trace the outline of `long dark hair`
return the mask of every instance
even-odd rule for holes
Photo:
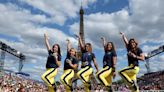
[[[58,55],[62,56],[61,55],[61,52],[59,44],[55,44],[54,44],[52,48],[56,47],[55,46],[55,45],[58,46],[58,53],[57,51]]]
[[[86,50],[86,45],[90,46],[89,47],[89,52],[92,52],[92,47],[91,43],[86,43],[85,46],[85,52]]]
[[[112,51],[116,52],[115,47],[113,43],[113,42],[107,42],[106,46],[105,47],[105,52],[108,52],[108,45],[111,43],[112,46],[111,51]]]
[[[129,52],[129,50],[132,51],[133,53],[137,53],[137,49],[138,45],[137,41],[133,38],[131,38],[128,43],[128,47],[127,48]],[[131,43],[133,40],[136,45],[136,47],[134,48],[131,47]]]

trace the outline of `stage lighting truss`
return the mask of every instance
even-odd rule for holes
[[[1,56],[0,66],[0,70],[2,70],[4,66],[5,54],[5,52],[7,52],[12,55],[18,58],[19,58],[19,67],[18,71],[20,72],[23,67],[23,62],[25,59],[25,55],[11,47],[1,41],[0,42]]]
[[[159,54],[164,52],[164,45],[162,46],[161,46],[158,48],[152,51],[145,55],[145,59],[146,63],[145,66],[147,69],[147,73],[150,73],[151,71],[149,61],[150,58],[155,56]]]

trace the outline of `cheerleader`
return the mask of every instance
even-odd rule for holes
[[[104,48],[105,54],[103,58],[103,69],[102,69],[97,73],[97,77],[100,82],[101,83],[106,87],[107,91],[112,92],[112,86],[111,88],[112,80],[112,76],[113,78],[115,77],[115,73],[116,59],[117,55],[116,54],[115,48],[113,42],[107,42],[106,44],[105,38],[101,38],[103,42],[103,46]]]
[[[137,85],[137,80],[136,75],[138,74],[139,70],[139,62],[137,61],[142,60],[143,62],[145,58],[143,53],[141,49],[141,48],[138,47],[138,44],[134,38],[132,38],[128,41],[125,35],[123,34],[125,33],[120,32],[121,35],[125,44],[125,46],[127,50],[128,65],[129,66],[125,68],[120,71],[119,70],[119,74],[121,77],[129,87],[130,88],[132,92],[139,92],[139,89]]]
[[[54,78],[57,74],[57,70],[61,63],[61,57],[60,46],[58,44],[54,44],[51,49],[48,39],[48,36],[46,32],[44,35],[44,37],[46,46],[48,51],[48,55],[46,67],[46,72],[41,76],[42,80],[46,83],[48,87],[48,91],[51,92],[57,91],[56,90],[55,82]]]
[[[82,52],[82,56],[81,60],[82,62],[81,69],[82,70],[78,71],[77,75],[79,79],[83,82],[84,86],[84,88],[85,92],[90,92],[91,88],[90,80],[90,76],[93,72],[92,63],[92,60],[97,71],[95,72],[98,72],[98,64],[97,66],[95,55],[92,51],[92,47],[90,43],[86,43],[84,46],[84,42],[83,44],[82,40],[80,36],[78,36],[80,44],[80,45]]]
[[[72,48],[71,49],[71,44],[69,40],[67,40],[67,54],[66,58],[64,62],[64,72],[60,79],[66,90],[66,92],[72,92],[73,91],[72,84],[72,79],[74,76],[74,70],[78,69],[77,68],[77,64],[78,62],[76,58],[76,49]]]

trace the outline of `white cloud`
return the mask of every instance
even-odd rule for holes
[[[159,48],[159,46],[155,46],[145,45],[143,47],[143,51],[148,53],[154,50]]]
[[[36,1],[30,0],[20,0],[18,1],[24,2],[34,7],[35,8],[36,8],[50,15],[51,19],[51,22],[54,22],[58,24],[63,25],[65,21],[69,18],[73,18],[77,17],[78,12],[77,14],[78,11],[79,13],[79,9],[81,5],[79,4],[81,4],[80,0],[45,0],[47,1],[43,0],[34,0]],[[87,8],[88,4],[90,4],[96,2],[96,0],[83,0],[83,6]]]

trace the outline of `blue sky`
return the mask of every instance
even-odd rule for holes
[[[84,24],[85,38],[86,42],[92,43],[93,47],[93,52],[95,53],[98,65],[100,70],[102,67],[102,59],[104,52],[101,43],[100,37],[105,37],[109,41],[113,41],[116,47],[118,56],[117,61],[117,71],[127,66],[126,51],[123,43],[121,38],[119,34],[120,31],[124,32],[128,38],[136,38],[139,43],[139,46],[143,49],[144,53],[150,52],[155,49],[164,44],[164,33],[163,29],[164,19],[164,13],[160,11],[164,8],[164,0],[156,0],[156,2],[153,0],[91,0],[34,0],[0,0],[0,13],[1,11],[0,20],[0,41],[2,41],[14,48],[25,54],[27,58],[24,64],[23,71],[32,75],[30,76],[35,79],[40,80],[40,76],[44,73],[45,69],[47,54],[46,48],[44,42],[43,35],[46,31],[49,36],[49,40],[51,45],[55,43],[60,43],[62,50],[62,65],[59,69],[59,72],[56,79],[58,80],[61,75],[63,71],[63,63],[65,58],[66,48],[66,40],[68,37],[71,41],[74,48],[77,48],[77,40],[72,34],[78,34],[79,30],[79,10],[81,5],[81,1],[85,12],[84,17]],[[156,71],[163,70],[164,60],[164,53],[152,58],[150,63],[152,71]],[[5,68],[17,71],[17,63],[19,60],[11,55],[7,54],[5,62]],[[140,76],[146,73],[145,62],[140,62],[140,73],[137,75]],[[118,74],[116,80],[120,78]]]

